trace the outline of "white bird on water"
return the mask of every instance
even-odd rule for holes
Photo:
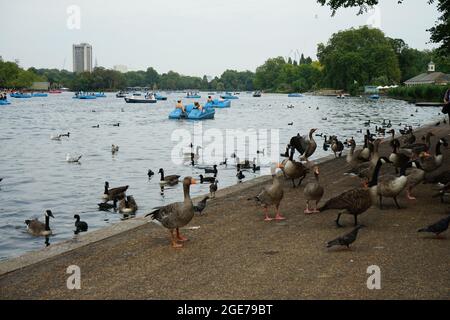
[[[68,153],[67,155],[66,153],[66,161],[70,163],[79,163],[80,158],[81,160],[82,155],[79,155],[73,156]]]

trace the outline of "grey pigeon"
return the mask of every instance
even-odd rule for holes
[[[345,246],[349,249],[349,245],[353,243],[356,240],[358,232],[360,229],[365,227],[364,225],[360,225],[355,228],[349,233],[343,236],[337,238],[327,243],[327,248],[330,248],[338,245]]]
[[[444,232],[448,229],[450,221],[450,216],[447,217],[425,228],[419,229],[418,232],[426,232],[433,233],[437,236]]]
[[[196,212],[200,214],[202,214],[202,212],[206,207],[206,203],[209,198],[209,196],[205,196],[202,200],[195,205],[194,206],[194,212]]]

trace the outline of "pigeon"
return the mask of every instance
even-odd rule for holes
[[[195,205],[194,206],[194,212],[195,212],[201,215],[203,210],[206,208],[206,203],[209,198],[209,196],[205,196],[202,200]]]
[[[349,233],[343,236],[337,238],[327,243],[327,248],[330,248],[337,245],[346,246],[347,248],[356,240],[358,232],[360,229],[365,227],[364,225],[360,225],[355,228]]]
[[[77,234],[81,232],[86,232],[88,229],[88,224],[86,222],[82,221],[80,221],[80,216],[77,214],[75,214],[74,217],[75,220],[76,218],[75,224],[76,230],[74,231],[76,235]]]
[[[425,228],[419,229],[418,232],[426,232],[433,233],[437,236],[444,232],[448,229],[450,221],[450,214],[449,216]]]

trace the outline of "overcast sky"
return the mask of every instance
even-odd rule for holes
[[[404,4],[398,5],[396,0],[382,0],[378,10],[359,16],[356,8],[340,10],[334,18],[328,8],[319,6],[315,0],[134,0],[121,1],[83,0],[42,0],[38,1],[22,0],[9,1],[0,0],[1,17],[0,24],[1,35],[0,54],[4,60],[20,59],[20,66],[27,68],[31,66],[72,70],[72,43],[89,42],[93,47],[93,54],[99,65],[109,68],[117,64],[126,65],[129,70],[139,70],[152,66],[160,73],[171,70],[190,75],[219,75],[226,69],[253,70],[270,57],[292,55],[297,50],[315,58],[317,43],[327,41],[334,32],[352,27],[357,27],[368,23],[378,25],[388,36],[403,39],[411,46],[419,49],[432,48],[426,29],[434,25],[438,15],[435,5],[428,5],[426,0],[406,0]],[[76,29],[76,15],[66,13],[71,4],[80,8],[80,28]]]

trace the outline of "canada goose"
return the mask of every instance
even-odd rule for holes
[[[371,122],[370,118],[368,121],[364,122],[364,126],[370,126]]]
[[[196,147],[196,152],[194,153],[191,147],[191,153],[185,153],[185,159],[188,159],[192,161],[198,161],[200,157],[199,152],[200,149],[202,149],[201,145]]]
[[[119,127],[120,125],[120,123],[114,123],[116,124],[112,124],[112,126]]]
[[[417,160],[416,160],[412,162],[407,166],[411,165],[413,167],[407,176],[407,198],[410,200],[416,200],[416,198],[412,196],[412,189],[424,181],[425,176],[425,172],[422,167],[419,161]]]
[[[135,201],[133,196],[129,195],[122,199],[119,204],[119,211],[120,213],[133,214],[138,210],[138,207]]]
[[[264,147],[262,151],[258,150],[257,149],[257,154],[261,154],[264,155],[265,153],[265,149]]]
[[[277,164],[275,168],[271,168],[272,178],[272,185],[264,187],[262,191],[255,197],[248,200],[255,199],[264,209],[265,213],[265,217],[264,221],[271,221],[274,219],[269,217],[268,211],[268,207],[273,205],[276,209],[276,214],[274,220],[285,220],[285,216],[284,218],[279,211],[279,207],[284,195],[283,187],[279,177],[276,173],[276,168],[282,168],[282,164]]]
[[[425,137],[425,142],[423,143],[419,143],[407,144],[400,148],[406,150],[410,152],[415,156],[423,152],[428,152],[431,146],[431,137],[435,135],[431,132],[428,132],[426,136]]]
[[[392,163],[395,169],[395,172],[398,173],[398,169],[402,167],[407,165],[407,164],[410,160],[409,156],[403,153],[399,153],[398,150],[400,146],[400,142],[396,139],[395,139],[390,142],[390,144],[393,150],[389,157],[389,159]]]
[[[309,171],[304,165],[300,162],[295,161],[293,158],[295,151],[294,147],[291,147],[291,150],[289,158],[285,163],[283,168],[284,170],[283,171],[286,176],[292,180],[293,185],[294,189],[296,187],[295,180],[295,179],[299,179],[297,186],[298,187],[306,176]]]
[[[67,134],[61,134],[58,136],[63,137],[70,137],[70,132],[65,133]]]
[[[119,151],[119,146],[118,146],[114,144],[112,144],[111,149],[112,154],[114,154]]]
[[[256,171],[260,171],[261,167],[260,169],[260,166],[256,166],[256,165],[254,162],[252,169],[252,170],[255,174]]]
[[[183,185],[184,201],[170,204],[159,208],[146,215],[151,217],[151,221],[163,226],[169,230],[171,237],[171,243],[173,248],[180,248],[183,246],[179,242],[187,241],[188,239],[180,235],[179,228],[188,224],[192,219],[194,215],[194,207],[190,195],[190,185],[196,184],[196,180],[190,177],[185,177],[183,180]],[[173,234],[176,229],[176,235]]]
[[[378,161],[373,173],[372,178],[368,185],[368,188],[358,188],[347,191],[327,201],[324,205],[319,208],[320,213],[331,209],[340,209],[339,213],[335,222],[338,227],[342,227],[339,221],[342,214],[349,214],[354,216],[354,226],[358,225],[357,217],[368,210],[376,200],[377,192],[378,177],[382,164],[390,162],[387,158],[381,157]]]
[[[50,217],[54,218],[54,217],[51,210],[46,210],[45,213],[45,223],[39,221],[37,218],[32,220],[25,220],[25,224],[27,225],[27,231],[34,236],[47,236],[52,234],[52,230],[50,228],[49,223]]]
[[[343,236],[337,238],[327,243],[327,248],[330,248],[337,245],[349,247],[357,238],[358,233],[360,229],[366,227],[363,225],[359,225],[354,228],[351,232]]]
[[[215,164],[214,163],[213,168],[207,168],[203,169],[205,170],[205,173],[212,173],[216,175],[217,175],[218,171],[217,169],[217,165]]]
[[[149,180],[154,174],[154,173],[150,168],[147,173]]]
[[[217,191],[218,187],[218,182],[220,182],[216,179],[210,186],[210,193],[211,197],[214,197],[215,199],[215,192]]]
[[[236,175],[236,176],[240,182],[242,180],[246,177],[245,176],[242,172],[243,171],[239,170],[238,171]]]
[[[124,198],[125,197],[125,193],[129,187],[128,185],[109,189],[109,182],[106,181],[104,187],[104,193],[102,197],[104,200],[109,201],[120,200]]]
[[[205,196],[204,198],[195,205],[194,206],[194,212],[196,212],[200,214],[201,215],[203,211],[206,207],[207,200],[209,199],[209,196]]]
[[[75,229],[75,234],[77,234],[81,232],[85,232],[88,231],[88,224],[86,222],[82,221],[80,221],[80,216],[77,214],[74,215],[75,222],[75,226],[76,230]]]
[[[171,175],[165,176],[163,167],[162,169],[161,167],[158,172],[160,175],[160,185],[167,185],[172,186],[178,183],[179,181],[180,176],[178,175]]]
[[[215,177],[205,177],[201,174],[200,176],[199,174],[200,182],[201,184],[206,183],[214,183],[216,179]]]
[[[425,178],[425,183],[433,183],[443,185],[450,183],[450,170],[446,170],[436,175],[427,175]]]
[[[293,126],[293,124],[295,123],[292,122],[288,123],[288,126]]]
[[[104,211],[108,211],[109,209],[113,209],[117,208],[117,203],[118,199],[116,198],[117,199],[113,199],[113,204],[110,204],[106,202],[98,203],[99,210]]]
[[[338,153],[340,158],[344,149],[344,144],[336,138],[334,138],[331,145],[331,149],[334,153],[336,159],[338,157],[337,155]]]
[[[426,172],[431,172],[437,169],[442,166],[443,160],[443,155],[441,151],[441,146],[443,145],[447,148],[448,144],[445,138],[441,138],[436,145],[435,155],[433,156],[427,156],[422,154],[421,160],[421,164],[423,168]]]
[[[256,157],[253,158],[253,161],[246,159],[244,161],[240,161],[240,158],[238,157],[236,157],[235,160],[237,166],[244,169],[248,169],[252,168],[252,165],[256,163]]]
[[[227,158],[224,158],[224,161],[219,163],[219,165],[223,165],[227,166]]]
[[[377,192],[379,199],[379,203],[380,209],[383,209],[382,202],[383,197],[393,198],[394,202],[398,209],[400,209],[400,207],[397,200],[397,196],[406,188],[408,180],[406,176],[406,171],[407,167],[405,164],[400,170],[400,175],[399,177],[389,174],[381,176],[378,180],[377,188]]]
[[[288,158],[289,156],[289,152],[291,147],[289,144],[286,146],[285,153],[280,153],[280,157],[284,157]]]
[[[369,161],[372,151],[372,145],[371,145],[369,132],[368,130],[368,134],[365,135],[364,140],[364,144],[363,148],[359,154],[359,158],[360,158],[364,161]]]
[[[305,214],[309,214],[319,212],[317,209],[317,206],[321,199],[324,193],[324,188],[320,185],[319,180],[319,167],[315,166],[314,169],[315,181],[307,184],[304,189],[304,195],[306,199],[306,207],[304,211]],[[313,210],[311,212],[310,207],[310,201],[315,201],[315,206]]]
[[[70,163],[79,163],[79,161],[82,157],[82,155],[74,156],[73,156],[68,153],[66,155],[66,161]]]
[[[92,126],[92,128],[99,128],[100,127],[98,123],[97,125]]]

